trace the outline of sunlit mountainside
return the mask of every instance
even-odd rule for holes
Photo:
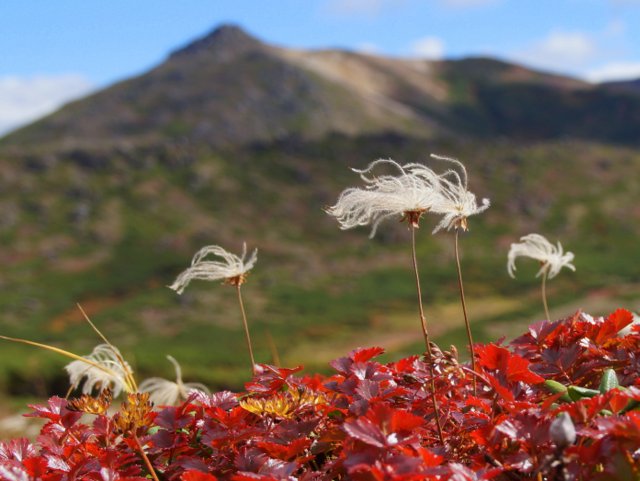
[[[371,241],[367,229],[343,232],[323,210],[348,186],[360,184],[350,167],[362,168],[377,158],[393,158],[401,162],[427,161],[431,152],[460,157],[469,169],[470,189],[493,202],[484,215],[471,219],[470,232],[461,239],[470,314],[479,341],[499,338],[542,316],[534,265],[523,265],[515,282],[506,275],[506,253],[510,244],[529,232],[540,232],[576,253],[576,270],[549,283],[550,305],[556,318],[583,307],[595,315],[617,305],[640,309],[640,150],[640,98],[637,81],[595,85],[487,58],[438,61],[392,58],[338,50],[304,51],[266,44],[234,26],[224,26],[176,51],[155,69],[72,103],[55,113],[0,139],[1,333],[62,346],[84,355],[98,342],[75,306],[79,303],[141,373],[169,376],[173,369],[164,356],[169,353],[181,362],[186,377],[218,386],[236,385],[248,368],[240,319],[232,290],[198,282],[181,297],[166,288],[201,246],[215,243],[239,254],[243,241],[259,250],[259,259],[244,288],[259,361],[272,361],[274,344],[284,364],[317,366],[357,345],[383,345],[393,355],[420,351],[421,339],[416,317],[406,227],[389,221]],[[426,307],[437,339],[445,345],[462,338],[462,315],[458,306],[451,234],[430,235],[435,219],[426,219],[418,237]],[[63,359],[19,345],[3,344],[0,356],[0,384],[10,394],[66,392]]]

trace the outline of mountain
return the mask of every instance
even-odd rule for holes
[[[607,82],[602,84],[602,86],[616,92],[640,94],[640,78],[635,80],[615,81]]]
[[[534,265],[515,282],[505,276],[506,250],[520,235],[540,231],[576,253],[577,274],[558,276],[548,289],[559,316],[574,297],[637,302],[640,221],[639,156],[640,97],[626,91],[547,74],[485,57],[438,62],[377,56],[338,50],[304,51],[265,44],[235,26],[224,26],[176,51],[153,70],[88,96],[0,140],[0,312],[1,333],[46,342],[87,354],[97,341],[75,306],[78,302],[143,375],[172,375],[163,355],[171,354],[182,363],[185,376],[224,386],[235,386],[247,375],[246,357],[235,297],[227,287],[198,282],[181,297],[166,288],[201,246],[214,243],[239,253],[243,242],[259,248],[259,261],[243,288],[259,361],[270,361],[274,344],[286,365],[321,363],[357,345],[383,344],[393,354],[419,351],[420,341],[408,258],[406,229],[390,221],[371,241],[365,228],[343,233],[322,209],[334,202],[342,189],[360,182],[349,167],[362,168],[375,158],[390,157],[403,162],[427,160],[430,151],[459,157],[468,166],[471,190],[492,200],[491,209],[471,221],[471,231],[462,241],[465,283],[478,340],[494,339],[509,331],[510,321],[536,319],[540,311]],[[427,310],[435,320],[435,336],[442,342],[463,343],[450,235],[429,235],[435,219],[426,218],[419,245]],[[63,360],[6,343],[0,352],[0,385],[14,394],[32,392],[40,385],[64,394]]]
[[[498,136],[520,139],[546,139],[567,136],[637,144],[636,128],[640,120],[640,99],[627,95],[627,88],[596,87],[573,79],[531,71],[519,66],[487,58],[473,58],[456,61],[429,62],[424,60],[387,58],[344,51],[303,51],[270,46],[252,37],[237,26],[222,26],[206,36],[172,53],[165,62],[143,75],[120,83],[69,105],[60,111],[7,137],[2,143],[8,146],[37,145],[47,149],[91,149],[97,146],[131,145],[135,146],[156,145],[167,138],[182,139],[217,147],[267,141],[295,136],[315,140],[331,132],[356,135],[386,131],[427,138],[445,133],[483,138]]]

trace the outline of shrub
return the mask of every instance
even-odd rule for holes
[[[382,348],[358,349],[330,363],[336,373],[328,377],[298,374],[301,368],[287,369],[261,364],[243,393],[220,392],[209,395],[195,391],[181,405],[152,410],[142,395],[132,395],[113,415],[105,411],[111,401],[107,394],[70,401],[55,397],[45,406],[34,406],[32,416],[47,420],[36,442],[19,439],[0,444],[0,479],[12,481],[43,480],[135,480],[155,476],[163,480],[199,481],[228,480],[440,480],[513,479],[557,480],[570,479],[616,480],[639,479],[640,470],[640,331],[630,312],[620,309],[606,318],[595,318],[580,312],[564,320],[539,322],[509,344],[476,345],[478,390],[474,396],[470,368],[458,361],[455,349],[445,352],[432,345],[431,366],[424,357],[414,356],[383,365],[375,360]],[[439,442],[430,391],[432,370],[445,442]],[[632,325],[630,332],[620,331]]]

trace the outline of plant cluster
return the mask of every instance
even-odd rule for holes
[[[83,395],[76,399],[51,398],[47,406],[34,406],[32,416],[47,421],[35,443],[20,439],[0,444],[0,479],[8,481],[110,481],[142,479],[192,481],[360,480],[365,481],[462,480],[501,480],[640,479],[640,330],[631,313],[620,309],[606,318],[595,318],[580,312],[564,320],[539,322],[514,341],[474,345],[467,313],[457,235],[468,230],[468,218],[489,208],[489,200],[478,201],[468,189],[466,168],[456,159],[432,156],[453,166],[440,174],[423,164],[399,164],[391,160],[380,160],[357,172],[366,186],[346,189],[329,211],[344,229],[372,224],[372,236],[381,221],[393,216],[408,223],[420,321],[426,353],[386,364],[374,360],[384,351],[378,347],[359,349],[330,363],[336,373],[327,377],[296,374],[303,368],[288,369],[255,362],[241,288],[257,260],[257,249],[247,258],[246,244],[240,257],[216,245],[202,248],[170,287],[180,294],[192,280],[220,280],[236,289],[253,376],[242,393],[222,392],[210,394],[204,385],[183,382],[179,363],[169,356],[176,370],[176,382],[153,377],[137,385],[129,363],[85,315],[87,321],[104,342],[86,357],[24,339],[2,338],[54,351],[73,359],[67,367],[72,388],[82,388]],[[434,231],[453,230],[460,297],[469,342],[470,364],[459,363],[456,347],[444,351],[430,341],[423,307],[416,251],[416,230],[425,212],[442,216]],[[508,270],[513,275],[516,257],[526,256],[540,261],[544,310],[549,320],[544,283],[563,267],[572,268],[573,253],[565,253],[538,234],[531,234],[510,247]],[[113,397],[126,392],[126,401],[116,407]],[[384,166],[398,174],[373,173]]]
[[[632,313],[620,309],[606,318],[595,318],[580,312],[562,321],[541,321],[509,344],[476,345],[478,390],[474,395],[470,370],[458,361],[455,349],[445,353],[433,345],[431,362],[417,355],[384,365],[375,360],[382,348],[359,349],[330,363],[336,373],[328,377],[296,375],[300,368],[290,369],[261,364],[244,392],[192,393],[184,403],[153,411],[144,396],[132,394],[114,415],[107,411],[112,399],[106,394],[96,399],[86,395],[71,402],[54,396],[46,406],[34,406],[32,415],[47,420],[36,443],[21,439],[0,444],[0,478],[8,481],[131,480],[148,478],[189,481],[235,480],[432,480],[524,479],[547,480],[580,479],[623,480],[640,477],[640,365],[640,328],[632,324]],[[429,392],[433,373],[445,443],[440,442]]]

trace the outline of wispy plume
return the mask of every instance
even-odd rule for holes
[[[552,244],[543,236],[539,234],[533,233],[520,238],[520,243],[512,243],[508,255],[508,272],[511,277],[515,278],[516,267],[515,262],[518,257],[528,257],[537,260],[541,263],[541,267],[536,276],[538,277],[546,273],[549,279],[555,277],[563,267],[565,267],[575,272],[575,267],[572,263],[575,255],[571,252],[564,253],[561,243],[558,241],[556,247]]]
[[[204,385],[200,383],[184,383],[182,379],[182,373],[180,365],[173,357],[168,355],[167,359],[174,365],[176,377],[176,382],[157,377],[149,378],[140,383],[139,388],[140,392],[148,392],[150,395],[150,400],[156,405],[176,405],[180,400],[185,400],[192,391],[196,390],[209,394],[209,389]]]
[[[365,184],[364,188],[358,187],[348,188],[342,192],[335,205],[327,209],[327,213],[335,217],[343,230],[359,226],[372,225],[370,238],[374,237],[380,222],[392,217],[398,217],[402,220],[407,220],[412,227],[417,227],[420,216],[431,209],[438,199],[439,181],[439,176],[429,168],[420,164],[409,164],[401,165],[392,159],[380,159],[373,162],[364,170],[351,169],[358,173]],[[374,170],[386,167],[396,171],[398,175],[374,175]]]
[[[134,390],[131,383],[133,372],[130,366],[122,357],[118,349],[110,344],[99,344],[93,350],[91,354],[84,356],[80,359],[75,360],[65,366],[72,387],[77,388],[81,386],[83,394],[90,394],[95,390],[102,391],[110,388],[115,398],[124,390],[130,393]]]
[[[246,260],[247,254],[246,243],[243,243],[243,248],[241,256],[235,255],[216,245],[204,247],[193,256],[191,266],[181,273],[170,287],[180,295],[193,279],[213,281],[211,280],[223,280],[226,284],[235,286],[242,317],[245,334],[253,372],[255,373],[255,362],[249,330],[241,292],[241,285],[245,282],[248,271],[252,269],[257,261],[257,248]],[[209,255],[220,257],[221,261],[204,260]]]
[[[508,261],[507,268],[510,276],[514,278],[516,269],[515,262],[518,257],[528,257],[540,261],[541,267],[536,276],[537,277],[542,276],[541,291],[546,318],[550,320],[546,291],[546,279],[555,277],[563,267],[565,267],[575,272],[575,267],[572,263],[575,255],[571,252],[564,253],[562,246],[558,240],[556,247],[550,243],[544,236],[534,233],[521,237],[520,243],[512,243],[508,255]]]
[[[240,257],[227,251],[220,246],[214,245],[204,247],[193,256],[191,266],[181,273],[169,287],[174,290],[180,295],[192,280],[205,280],[209,281],[222,280],[230,284],[243,284],[248,271],[252,269],[257,261],[257,248],[253,251],[249,258],[245,260],[247,253],[246,243],[243,243],[243,249]],[[211,255],[221,257],[222,261],[217,261],[205,260],[206,257]]]
[[[489,199],[483,198],[479,206],[475,195],[468,190],[468,185],[467,172],[465,166],[457,159],[431,154],[432,158],[449,162],[454,164],[454,168],[447,170],[444,174],[440,176],[440,187],[438,194],[437,202],[432,207],[431,211],[436,214],[441,214],[443,217],[433,231],[434,234],[443,229],[450,230],[454,228],[466,231],[468,228],[468,217],[481,213],[488,209],[490,205]]]

